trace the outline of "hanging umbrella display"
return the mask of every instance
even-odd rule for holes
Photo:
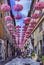
[[[37,10],[42,10],[44,7],[44,2],[37,2],[36,4],[35,2],[34,8]]]
[[[7,4],[2,4],[1,7],[1,11],[2,9],[5,13],[7,10],[7,12],[11,10],[9,5]]]
[[[11,16],[7,16],[3,19],[5,19],[5,21],[12,21],[12,17]]]
[[[34,19],[40,18],[40,14],[33,14],[32,17]]]
[[[18,14],[13,17],[16,19],[21,19],[23,17],[19,14]]]
[[[21,11],[23,8],[24,7],[20,4],[16,4],[14,7],[14,10],[17,11]]]

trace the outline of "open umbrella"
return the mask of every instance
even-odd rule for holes
[[[1,10],[3,10],[4,12],[8,11],[6,12],[10,11],[10,6],[7,4],[2,4],[1,6]]]
[[[17,11],[21,11],[23,8],[24,7],[20,4],[16,4],[14,7],[14,10]]]
[[[5,21],[12,21],[12,17],[11,16],[7,16],[3,19],[5,19]]]
[[[21,19],[23,17],[19,14],[18,14],[13,17],[16,19]]]
[[[38,2],[34,4],[34,8],[37,10],[42,10],[44,7],[44,2]]]
[[[16,26],[14,27],[16,28],[20,28],[22,27],[18,25]]]
[[[32,17],[34,19],[40,18],[40,14],[33,14]]]
[[[14,25],[10,23],[6,25],[8,26],[6,27],[13,27]]]

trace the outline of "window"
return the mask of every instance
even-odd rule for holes
[[[39,32],[42,31],[42,22],[39,26]]]

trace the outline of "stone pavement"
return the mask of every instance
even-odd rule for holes
[[[32,65],[40,65],[40,63],[28,58],[16,58],[11,61],[5,64],[6,65],[29,65],[27,64]]]

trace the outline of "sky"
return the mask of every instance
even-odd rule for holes
[[[14,8],[15,4],[21,4],[23,6],[23,10],[18,13],[22,15],[22,19],[18,20],[15,20],[17,26],[18,25],[23,26],[24,25],[23,20],[24,22],[24,18],[26,18],[28,14],[28,12],[30,9],[31,1],[33,0],[21,0],[18,2],[14,0],[10,0],[12,11],[14,16],[15,15],[17,14],[16,10],[15,12],[13,6]]]

